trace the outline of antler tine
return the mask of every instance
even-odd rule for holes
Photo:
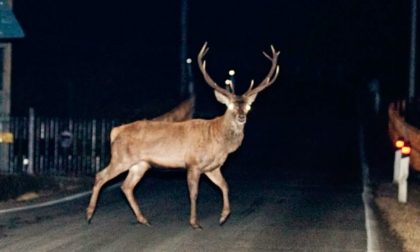
[[[279,73],[279,69],[280,69],[279,65],[277,65],[275,71],[274,76],[269,79],[269,83],[266,85],[271,85],[277,78]]]
[[[266,77],[259,83],[255,89],[252,88],[253,84],[252,80],[251,85],[247,92],[244,95],[248,96],[256,94],[264,89],[270,85],[275,81],[278,76],[279,72],[279,65],[277,64],[277,60],[280,53],[278,50],[277,52],[272,44],[271,47],[272,54],[271,56],[264,52],[263,53],[264,56],[269,59],[272,63],[271,67]]]
[[[254,80],[252,79],[249,87],[247,91],[245,92],[247,93],[251,91],[254,85]]]
[[[204,60],[203,59],[209,49],[207,46],[207,42],[205,42],[198,55],[197,59],[198,65],[202,73],[204,78],[208,85],[209,85],[214,89],[223,94],[227,96],[232,96],[233,94],[229,92],[229,91],[225,89],[220,87],[209,75],[206,70],[206,61]]]
[[[265,52],[263,52],[263,55],[271,61],[272,59],[272,57]]]
[[[206,55],[209,49],[207,46],[207,42],[205,42],[199,53],[199,56],[202,58]]]
[[[276,51],[273,45],[269,46],[271,47],[271,52],[272,50],[273,57],[272,57],[265,52],[263,51],[264,56],[270,60],[270,61],[273,60],[274,55],[275,56],[277,57],[280,53],[280,51],[276,52]]]

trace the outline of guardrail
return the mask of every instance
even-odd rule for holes
[[[410,144],[412,150],[410,156],[410,167],[417,171],[420,171],[420,130],[406,122],[402,114],[405,110],[405,104],[402,102],[398,103],[390,103],[388,110],[388,118],[389,116],[388,127],[389,133],[392,143],[399,139],[403,139]]]
[[[415,170],[420,171],[420,130],[406,122],[404,116],[402,116],[406,111],[405,102],[400,102],[398,103],[391,103],[388,109],[389,123],[388,127],[391,140],[394,142],[395,148],[393,182],[398,184],[398,201],[401,203],[407,203],[408,182],[409,170],[410,166]]]

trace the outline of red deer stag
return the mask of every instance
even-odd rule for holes
[[[148,221],[143,215],[133,195],[133,190],[148,169],[152,166],[171,168],[185,167],[187,171],[187,177],[190,199],[190,225],[195,229],[201,229],[196,217],[196,202],[200,177],[203,173],[222,191],[223,207],[219,221],[222,225],[230,214],[230,205],[228,195],[228,186],[221,172],[221,167],[229,154],[237,149],[241,144],[244,136],[243,132],[247,114],[258,93],[273,83],[278,76],[279,70],[277,63],[279,52],[271,46],[272,55],[264,54],[271,62],[271,67],[266,77],[254,89],[252,81],[248,90],[243,95],[238,95],[219,86],[208,74],[206,70],[206,63],[203,59],[208,50],[206,42],[198,55],[198,64],[206,82],[214,89],[216,99],[227,106],[227,110],[223,115],[210,120],[194,119],[181,122],[147,121],[139,121],[124,125],[123,129],[116,136],[111,147],[112,158],[108,166],[97,174],[92,194],[86,214],[89,223],[96,208],[98,195],[102,186],[111,179],[128,170],[128,175],[121,187],[139,223],[149,225]]]

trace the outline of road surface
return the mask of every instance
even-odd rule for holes
[[[0,216],[0,251],[366,251],[366,236],[363,204],[361,198],[361,187],[354,186],[337,188],[326,185],[315,184],[303,186],[284,181],[241,179],[230,179],[232,214],[224,226],[218,226],[218,217],[221,210],[221,200],[219,192],[206,179],[202,179],[198,204],[199,219],[204,229],[200,231],[193,231],[188,224],[189,204],[187,194],[187,188],[183,173],[169,174],[163,173],[163,176],[149,175],[139,186],[136,194],[143,211],[153,225],[151,228],[136,224],[134,216],[119,189],[104,191],[92,222],[89,226],[84,219],[84,212],[88,199],[86,198],[55,206]]]

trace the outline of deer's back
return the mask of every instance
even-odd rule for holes
[[[189,121],[181,122],[140,121],[125,125],[119,133],[112,145],[112,158],[119,162],[130,162],[135,163],[141,161],[146,161],[156,166],[172,168],[183,167],[194,165],[203,166],[215,166],[219,163],[223,163],[228,153],[224,154],[223,146],[215,136],[216,133],[214,127],[215,119],[211,120],[194,119]]]

